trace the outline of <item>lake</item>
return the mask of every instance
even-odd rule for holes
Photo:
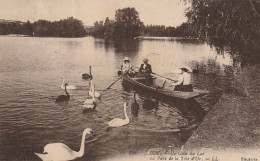
[[[77,38],[48,38],[26,37],[16,37],[0,36],[0,43],[0,160],[24,161],[33,160],[40,160],[33,152],[42,153],[45,145],[49,143],[62,142],[74,150],[79,150],[83,129],[90,128],[94,131],[94,136],[86,139],[85,155],[75,160],[99,160],[111,158],[121,155],[132,155],[143,153],[152,148],[171,148],[177,151],[187,140],[209,110],[218,100],[221,95],[221,90],[229,85],[225,72],[226,67],[232,64],[232,58],[226,53],[221,55],[217,54],[216,50],[205,43],[190,39],[139,39],[131,41],[109,42],[91,37]],[[199,70],[199,74],[192,76],[192,83],[199,88],[210,90],[209,95],[195,100],[186,107],[182,107],[162,102],[155,104],[138,95],[136,101],[140,105],[139,109],[132,108],[131,104],[134,100],[134,92],[124,91],[119,80],[111,89],[105,89],[118,78],[117,73],[125,56],[130,58],[133,66],[140,66],[144,57],[148,58],[154,72],[169,77],[180,65],[186,65]],[[88,73],[90,64],[92,68],[96,90],[101,93],[101,100],[97,100],[96,110],[88,111],[83,110],[83,103],[88,96],[89,82],[81,78],[81,73]],[[128,102],[127,112],[130,119],[129,125],[108,130],[106,123],[114,118],[124,118],[123,107],[123,102]],[[60,87],[62,83],[62,75],[69,84],[77,86],[77,90],[67,90],[71,96],[69,103],[56,104],[55,99],[60,95],[65,94],[64,90]]]

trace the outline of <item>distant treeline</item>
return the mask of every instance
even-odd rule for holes
[[[187,23],[184,23],[179,26],[175,27],[166,27],[163,25],[150,25],[144,26],[142,34],[144,36],[148,36],[165,37],[195,37],[196,35],[194,31],[192,30],[191,29],[192,25]]]
[[[164,37],[195,37],[197,36],[195,32],[190,28],[193,26],[187,23],[184,23],[179,26],[175,28],[176,27],[166,27],[163,25],[149,25],[143,26],[138,30],[140,31],[138,35],[136,36],[145,36]],[[107,17],[105,22],[101,21],[99,22],[95,22],[94,27],[88,30],[88,34],[93,36],[107,38],[114,38],[114,34],[115,35],[120,33],[115,32],[115,30],[113,26],[114,22],[115,21],[110,21]]]
[[[53,22],[46,20],[39,20],[35,22],[31,23],[30,21],[25,22],[15,21],[6,21],[0,20],[0,35],[17,34],[33,36],[44,37],[82,37],[87,35],[91,35],[95,37],[101,37],[101,38],[117,40],[124,39],[132,39],[139,36],[148,36],[171,37],[195,37],[195,31],[191,30],[192,26],[190,23],[184,23],[177,27],[166,27],[163,25],[144,25],[142,21],[140,20],[139,15],[135,8],[126,7],[128,8],[118,9],[115,13],[115,19],[110,20],[108,17],[103,21],[95,21],[94,26],[86,29],[81,21],[76,19],[72,17],[62,20]]]
[[[46,20],[39,20],[33,23],[32,23],[28,21],[25,23],[14,21],[15,22],[6,21],[0,22],[0,35],[17,34],[27,35],[31,36],[48,37],[81,37],[86,36],[86,31],[82,22],[82,21],[76,19],[72,17],[63,20],[51,22]]]
[[[143,26],[144,26],[142,21],[141,21],[139,17],[139,13],[134,9],[136,8],[130,8],[129,7],[122,9],[118,9],[115,14],[115,20],[111,20],[108,18],[106,18],[105,22],[103,21],[96,22],[94,23],[94,27],[88,31],[88,35],[89,34],[96,37],[102,37],[108,39],[132,39],[136,37],[140,36]]]
[[[125,9],[120,9],[116,11],[115,16],[115,20],[111,20],[107,17],[105,21],[97,21],[94,23],[94,27],[89,29],[87,32],[87,34],[97,37],[100,37],[108,39],[131,39],[140,36],[149,36],[170,37],[176,36],[181,37],[191,37],[195,36],[195,32],[189,28],[193,27],[192,26],[191,24],[185,23],[175,28],[176,27],[166,27],[163,25],[147,25],[145,26],[141,20],[140,20],[138,12],[133,8],[123,8]]]

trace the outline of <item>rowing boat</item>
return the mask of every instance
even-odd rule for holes
[[[203,96],[207,94],[209,92],[206,90],[199,89],[195,88],[194,87],[192,92],[190,92],[174,91],[172,87],[169,87],[169,85],[174,82],[172,80],[163,78],[153,74],[152,76],[153,80],[153,84],[151,85],[146,85],[146,79],[144,78],[133,78],[126,74],[123,78],[122,85],[125,90],[134,90],[138,92],[139,93],[147,94],[152,97],[156,99],[177,99],[186,100]]]

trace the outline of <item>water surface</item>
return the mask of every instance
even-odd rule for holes
[[[42,153],[44,145],[49,143],[62,142],[74,150],[79,150],[82,132],[86,128],[90,128],[96,133],[94,137],[87,139],[86,143],[85,156],[76,160],[99,160],[123,154],[144,152],[149,149],[159,147],[163,148],[172,147],[177,150],[183,145],[203,118],[203,111],[208,111],[219,98],[220,91],[214,87],[218,84],[218,88],[228,83],[215,75],[216,73],[225,77],[225,65],[231,65],[232,61],[228,55],[219,55],[207,45],[197,41],[157,40],[138,40],[113,43],[91,37],[79,38],[47,38],[25,37],[12,37],[0,36],[0,43],[0,160],[11,160],[15,161],[30,160],[39,160],[34,152]],[[138,108],[131,107],[133,100],[133,92],[127,92],[122,89],[120,82],[116,83],[110,90],[103,90],[118,78],[117,72],[125,55],[129,57],[135,66],[139,66],[144,57],[148,57],[154,72],[163,75],[169,75],[181,65],[188,65],[196,70],[198,64],[199,70],[206,74],[193,75],[193,84],[200,88],[207,89],[211,92],[207,97],[194,100],[196,102],[188,103],[188,107],[183,108],[161,102],[154,104],[137,95]],[[81,79],[81,73],[88,73],[91,64],[95,86],[102,96],[101,101],[98,100],[96,109],[92,111],[83,111],[83,102],[88,96],[89,82]],[[124,118],[123,107],[123,102],[130,102],[127,111],[130,118],[130,125],[108,131],[105,123],[116,117]],[[60,88],[62,81],[62,76],[65,76],[68,83],[77,86],[78,90],[70,90],[71,100],[66,104],[55,104],[55,100],[58,95],[64,94],[64,90]],[[200,109],[191,110],[195,106]]]

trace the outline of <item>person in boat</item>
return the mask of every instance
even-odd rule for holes
[[[121,66],[121,71],[124,73],[132,68],[132,66],[130,62],[130,60],[127,56],[126,58],[125,56],[123,64]]]
[[[127,56],[126,58],[125,56],[123,64],[121,66],[121,71],[124,73],[128,71],[128,73],[130,76],[134,74],[135,73],[133,69],[132,68],[132,64],[131,66],[130,60]]]
[[[174,86],[174,91],[192,92],[193,90],[191,83],[190,85],[191,81],[191,75],[187,72],[191,72],[189,68],[187,67],[183,67],[179,68],[181,69],[181,74],[178,78],[178,81],[174,83],[171,84],[171,86]]]
[[[139,69],[139,75],[146,78],[148,86],[149,85],[151,85],[153,80],[152,79],[151,75],[150,75],[152,72],[152,68],[150,64],[148,64],[148,61],[150,61],[146,58],[143,59],[143,65],[142,63]]]

